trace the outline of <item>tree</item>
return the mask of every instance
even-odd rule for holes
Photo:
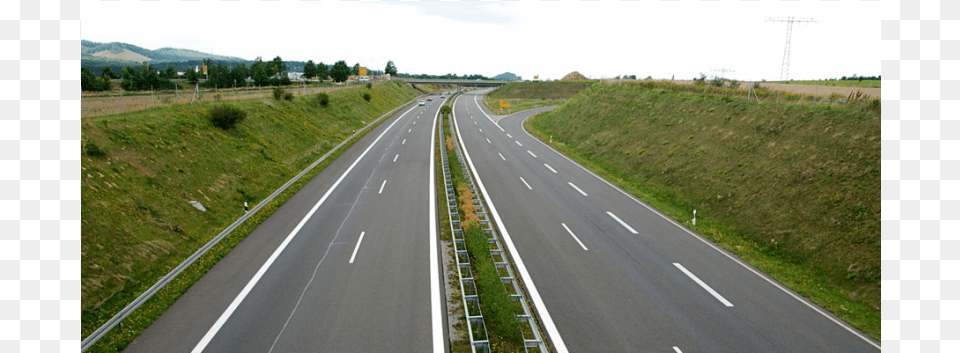
[[[359,69],[360,67],[359,62],[352,67],[352,75],[359,75]]]
[[[303,69],[304,77],[310,79],[316,76],[317,72],[317,68],[313,61],[311,60],[307,60],[309,61],[305,64]]]
[[[116,73],[114,73],[110,66],[105,66],[102,71],[101,76],[106,78],[109,79],[115,79],[119,78]]]
[[[392,76],[396,76],[397,74],[397,69],[393,61],[388,61],[388,62],[385,68],[384,72]]]
[[[178,78],[178,75],[176,70],[172,65],[168,64],[167,68],[165,69],[163,73],[162,78],[169,79],[174,79]]]
[[[280,56],[276,56],[270,63],[272,67],[273,71],[272,72],[276,74],[282,74],[287,69],[286,65],[283,61]],[[273,77],[273,74],[269,75]]]
[[[93,71],[85,67],[81,67],[81,89],[85,91],[98,91],[109,90],[111,85],[109,78],[103,76],[98,78],[93,72]]]
[[[230,74],[232,78],[236,83],[236,85],[241,87],[246,86],[246,78],[250,76],[250,71],[245,65],[245,63],[241,63],[241,65],[235,66],[231,69]]]
[[[251,65],[250,70],[250,76],[253,80],[256,85],[261,86],[267,86],[269,82],[270,75],[267,70],[267,66],[260,57],[257,57]]]
[[[351,69],[347,65],[345,61],[341,60],[335,63],[330,71],[330,77],[336,82],[345,82],[350,75]]]
[[[317,66],[317,75],[318,79],[322,81],[330,76],[329,68],[324,64],[321,61]]]

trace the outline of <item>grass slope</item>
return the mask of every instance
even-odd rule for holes
[[[758,104],[731,98],[595,84],[560,107],[528,121],[527,128],[546,142],[545,136],[553,135],[554,146],[734,253],[879,340],[880,331],[880,114],[811,106],[766,103]],[[698,211],[697,227],[689,224],[693,208]]]
[[[489,93],[488,97],[494,99],[564,99],[569,98],[596,83],[591,81],[581,82],[571,82],[553,81],[551,82],[518,82],[510,83]]]
[[[232,130],[224,131],[214,127],[206,118],[208,109],[220,103],[207,103],[157,108],[129,114],[83,119],[81,129],[86,154],[82,158],[81,207],[82,336],[86,337],[92,331],[243,213],[243,202],[248,201],[252,207],[298,172],[367,123],[408,100],[413,90],[399,82],[367,88],[361,87],[331,92],[329,106],[321,106],[314,95],[295,98],[291,101],[264,99],[231,102],[249,115]],[[208,212],[200,212],[189,204],[192,199],[201,202]],[[370,92],[372,98],[368,103],[361,98],[363,92]],[[103,156],[91,156],[95,150],[105,151]],[[241,236],[254,227],[247,227]]]

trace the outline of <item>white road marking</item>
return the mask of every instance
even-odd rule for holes
[[[437,230],[437,226],[429,226],[429,237],[431,306],[433,348],[433,352],[440,353],[445,352],[445,344],[448,338],[443,335],[443,327],[444,321],[442,316],[443,312],[442,307],[445,303],[440,294],[440,282],[439,253]],[[429,205],[429,224],[436,225],[438,221],[436,197],[436,159],[436,155],[433,150],[436,145],[437,128],[438,124],[437,120],[439,114],[434,114],[434,119],[431,130],[431,141],[429,147],[430,162],[429,173],[429,195],[426,201]]]
[[[535,158],[537,158],[537,157],[532,151],[528,150],[527,151],[528,153]]]
[[[527,288],[530,298],[540,315],[541,322],[552,342],[557,353],[567,353],[568,350],[539,292],[515,246],[510,235],[498,213],[494,202],[485,188],[484,184],[465,147],[456,119],[455,109],[453,113],[456,131],[462,152],[471,171],[476,177],[476,183],[482,194],[486,196],[487,205],[503,240],[507,247],[515,266]],[[438,283],[438,279],[431,282]],[[442,347],[437,352],[443,351]],[[478,102],[475,95],[475,102]]]
[[[515,141],[518,146],[522,147],[523,146],[519,141]]]
[[[812,304],[793,291],[776,282],[746,263],[730,254],[714,243],[685,227],[678,222],[645,203],[636,197],[623,190],[587,168],[566,156],[547,144],[533,137],[521,124],[524,133],[533,138],[544,146],[552,150],[558,155],[601,181],[631,200],[667,221],[671,223],[679,229],[703,243],[742,267],[806,306],[846,330],[850,333],[879,350],[882,347],[869,337],[844,322],[840,321],[833,316],[827,313],[821,308]]]
[[[350,264],[354,263],[355,258],[357,254],[363,239],[365,235],[365,232],[361,232],[360,236],[354,250],[352,255],[349,261]]]
[[[384,189],[385,185],[387,181],[388,180],[384,180],[382,184],[380,190],[379,188],[378,194],[382,194],[382,192]]]
[[[412,125],[416,125],[416,121],[414,121]]]
[[[607,214],[619,223],[633,234],[638,234],[638,232],[633,228],[627,224],[613,213],[608,211]]]
[[[585,251],[589,250],[572,231],[563,223],[561,223],[561,224],[566,231],[572,236]]]
[[[413,110],[413,107],[392,123],[384,130],[344,172],[300,221],[248,282],[238,295],[230,304],[193,349],[192,352],[197,353],[202,352],[249,293],[288,245],[312,216],[339,185],[360,161],[395,124],[401,120],[403,116]]]
[[[402,142],[402,145],[404,145],[406,141],[406,140],[405,138]]]
[[[503,132],[505,132],[505,130],[495,121],[480,107],[476,96],[474,96],[474,100],[476,105],[477,105],[478,110],[482,113],[497,127]]]
[[[703,288],[726,306],[729,307],[733,307],[733,304],[728,301],[722,296],[688,270],[678,263],[673,263],[676,267],[686,274],[689,277]]]
[[[408,133],[410,133],[412,131],[412,127],[411,129],[408,129]]]
[[[588,196],[584,191],[579,188],[574,184],[572,182],[568,182],[569,185],[577,191],[584,196]]]
[[[532,190],[532,187],[525,181],[523,177],[520,177],[520,180],[527,186],[529,190]]]
[[[678,347],[674,346],[672,347],[676,353],[682,353],[682,352]]]
[[[504,162],[505,161],[505,157],[500,153],[497,154],[501,157],[501,158]]]
[[[487,140],[488,144],[492,144],[492,142],[488,139],[490,138],[486,138],[486,142]]]
[[[482,128],[478,128],[479,132],[482,133],[482,131],[483,133]]]
[[[394,164],[396,162],[399,155],[398,153],[393,160]]]
[[[476,121],[473,121],[475,125],[478,125]]]
[[[556,174],[557,172],[557,171],[547,164],[544,164],[545,167],[551,171]]]
[[[510,138],[514,138],[510,135],[512,134],[507,133],[506,135]]]

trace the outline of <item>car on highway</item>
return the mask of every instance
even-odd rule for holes
[[[427,103],[423,100],[419,100],[418,105],[423,106]]]
[[[432,98],[428,97],[427,100],[428,101],[432,101]]]

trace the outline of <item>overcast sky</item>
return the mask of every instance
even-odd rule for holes
[[[399,72],[437,74],[479,74],[491,76],[510,71],[525,78],[557,79],[574,70],[592,78],[631,75],[642,77],[689,79],[699,74],[718,75],[714,70],[727,69],[726,77],[743,80],[775,80],[780,77],[788,24],[766,20],[790,16],[815,19],[816,23],[796,23],[793,27],[789,79],[811,79],[880,74],[880,19],[897,19],[898,2],[849,0],[749,1],[493,1],[346,2],[342,1],[114,1],[84,0],[81,38],[98,42],[123,42],[150,49],[173,47],[248,59],[281,57],[286,60],[332,63],[341,60],[381,70],[392,59]]]

